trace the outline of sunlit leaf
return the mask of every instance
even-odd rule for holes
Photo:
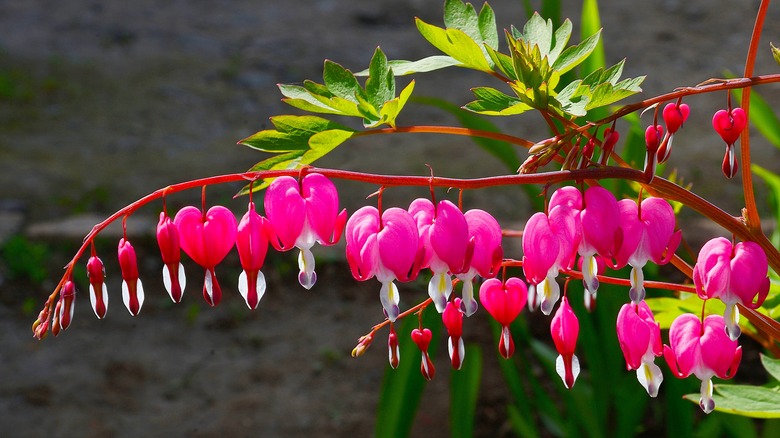
[[[567,72],[581,63],[594,51],[600,40],[601,31],[600,30],[577,45],[566,48],[555,61],[551,67],[560,74],[566,73]]]
[[[780,388],[770,388],[746,385],[739,385],[718,384],[714,385],[715,393],[713,396],[716,411],[754,418],[780,418]],[[698,404],[700,396],[697,392],[696,394],[686,394],[684,398]]]
[[[438,49],[460,62],[466,67],[478,70],[489,72],[492,70],[486,59],[483,49],[470,37],[465,33],[458,29],[443,29],[425,22],[417,17],[416,24],[418,29],[422,36]]]

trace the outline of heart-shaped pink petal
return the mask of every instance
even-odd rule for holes
[[[237,225],[235,217],[231,211],[222,206],[213,206],[204,214],[197,207],[189,206],[180,210],[174,218],[174,223],[179,231],[182,250],[187,254],[197,263],[207,269],[212,269],[225,258],[236,242]]]
[[[522,280],[513,277],[508,279],[505,284],[496,278],[486,280],[480,288],[479,295],[480,300],[484,308],[490,313],[493,318],[503,326],[508,326],[519,314],[526,303],[528,294],[526,285]]]
[[[421,351],[427,351],[432,338],[432,332],[427,328],[423,328],[422,330],[418,329],[412,330],[411,335],[412,339]]]
[[[715,131],[719,134],[726,144],[732,145],[736,142],[747,123],[747,118],[743,108],[734,108],[729,111],[724,110],[720,110],[715,113],[712,120],[712,124]]]

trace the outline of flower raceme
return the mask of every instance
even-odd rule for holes
[[[754,310],[762,305],[769,292],[768,261],[765,253],[758,244],[748,241],[732,245],[731,241],[719,236],[707,242],[700,251],[693,272],[694,283],[698,294],[702,299],[719,298],[726,306],[724,317],[726,324],[726,331],[731,339],[735,340],[740,336],[738,303]]]
[[[395,207],[385,210],[380,217],[379,212],[375,207],[365,206],[356,211],[347,222],[345,231],[347,260],[354,278],[360,281],[364,281],[374,277],[381,283],[380,298],[384,311],[390,321],[395,321],[400,312],[398,306],[400,299],[394,280],[405,282],[416,278],[424,254],[418,244],[419,239],[417,225],[413,217],[405,210]]]
[[[346,210],[339,211],[339,199],[336,187],[327,177],[317,173],[309,173],[302,177],[300,181],[288,176],[283,176],[274,180],[267,189],[264,200],[265,213],[276,237],[270,241],[276,249],[284,251],[297,247],[300,251],[298,260],[300,269],[299,282],[305,289],[310,289],[316,283],[315,260],[310,248],[317,242],[323,245],[333,245],[339,240],[347,218]]]
[[[655,320],[652,312],[644,300],[637,304],[633,303],[624,304],[618,314],[616,328],[618,341],[625,358],[627,370],[637,370],[637,378],[651,397],[656,397],[663,379],[663,375],[660,368],[654,363],[655,357],[663,354],[663,350],[659,325]]]
[[[730,379],[736,372],[742,357],[742,350],[736,341],[729,338],[724,329],[725,321],[720,315],[710,315],[705,318],[703,323],[697,316],[689,313],[678,316],[672,323],[669,330],[669,337],[670,345],[664,346],[664,357],[673,374],[679,378],[685,378],[693,374],[701,380],[700,395],[700,408],[706,413],[710,413],[715,407],[715,403],[712,397],[713,392],[712,377],[716,376],[722,379]]]

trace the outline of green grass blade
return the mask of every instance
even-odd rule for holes
[[[482,373],[482,351],[478,345],[468,345],[461,370],[452,370],[450,377],[450,415],[451,437],[456,438],[466,438],[474,436],[475,414]]]

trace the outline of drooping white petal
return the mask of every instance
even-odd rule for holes
[[[458,365],[456,369],[459,370],[461,369],[465,355],[465,345],[462,337],[459,337],[457,343],[457,349],[452,337],[448,337],[448,348],[449,356],[452,361],[453,355],[457,354],[458,359],[457,363]],[[451,362],[456,363],[455,360]]]
[[[629,296],[633,304],[638,304],[644,300],[645,296],[644,279],[643,271],[641,267],[632,267],[630,275],[630,279],[631,287],[629,291]]]
[[[567,389],[571,389],[576,381],[577,378],[580,372],[580,366],[578,358],[575,354],[572,357],[572,386],[568,386],[566,382],[566,372],[564,360],[562,355],[558,355],[556,362],[556,371],[562,380]]]
[[[173,283],[170,272],[167,265],[163,265],[163,282],[166,290],[172,300],[176,303],[180,302],[184,292],[186,285],[186,276],[184,268],[182,264],[178,262],[178,278],[179,286],[181,294],[179,301],[174,298],[172,291],[172,285]]]
[[[255,290],[257,295],[255,303],[251,303],[249,297],[249,290],[248,277],[246,271],[242,271],[238,280],[238,288],[239,292],[244,299],[248,307],[253,310],[256,309],[266,290],[266,281],[264,275],[261,271],[258,271],[255,286]]]
[[[315,270],[315,259],[310,249],[306,248],[300,248],[300,251],[298,259],[299,269],[300,270],[298,278],[301,285],[307,290],[311,289],[316,282],[317,278]]]
[[[656,397],[663,379],[663,374],[660,368],[655,363],[651,362],[643,361],[639,368],[637,370],[637,378],[640,383],[646,390],[649,396]]]
[[[445,272],[438,273],[434,273],[428,285],[428,292],[438,312],[442,313],[446,307],[448,299],[452,291],[452,281],[449,275]]]
[[[132,310],[131,303],[130,289],[126,281],[123,280],[122,285],[122,295],[124,304],[132,316],[135,316],[139,313],[144,301],[144,292],[141,280],[137,278],[136,283],[136,296],[138,304],[138,311],[134,313]]]
[[[590,256],[583,257],[582,271],[583,279],[583,284],[586,290],[587,291],[595,295],[599,286],[599,282],[597,277],[598,269],[597,260],[594,254]]]
[[[380,299],[386,315],[390,321],[394,322],[400,313],[399,306],[400,298],[398,290],[394,282],[390,281],[386,282],[383,282],[380,291]]]
[[[726,323],[726,332],[731,340],[736,341],[741,334],[741,330],[739,326],[739,321],[740,317],[739,310],[735,302],[731,304],[726,304],[726,307],[724,315],[724,319]]]
[[[462,293],[461,310],[467,318],[472,315],[478,310],[479,306],[474,296],[473,278],[461,278],[462,282]]]
[[[93,311],[99,320],[103,318],[99,315],[96,307],[97,303],[97,299],[96,292],[92,284],[91,283],[89,287],[90,291],[90,295],[89,293],[92,309],[93,307]],[[102,283],[102,292],[101,292],[103,304],[107,312],[108,300],[107,287],[105,283]]]
[[[548,275],[537,287],[537,294],[540,301],[541,312],[546,315],[550,315],[556,303],[560,297],[560,288],[554,276]]]
[[[712,397],[713,393],[713,385],[711,379],[701,380],[700,395],[701,395],[699,403],[700,407],[704,413],[708,414],[713,411],[715,407],[715,403]]]

